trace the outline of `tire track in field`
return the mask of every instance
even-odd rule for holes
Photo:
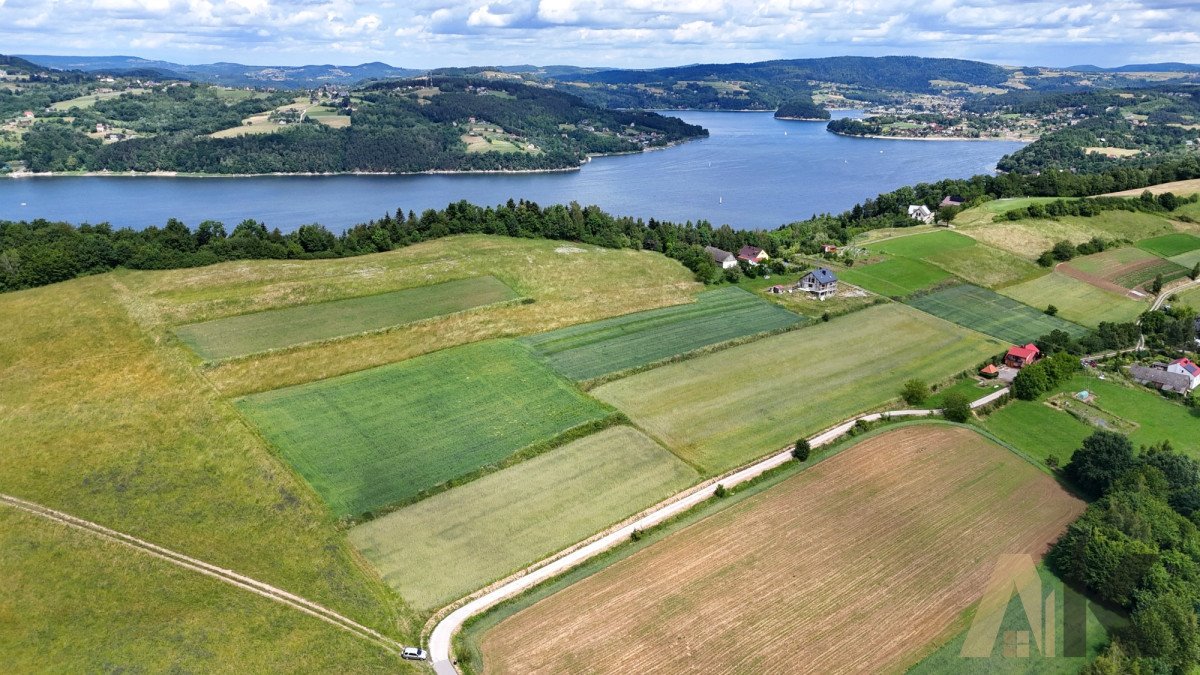
[[[0,503],[35,516],[129,547],[182,568],[210,577],[302,612],[379,646],[397,656],[403,648],[401,644],[376,631],[321,605],[289,592],[232,571],[165,548],[87,520],[12,496],[0,493]]]

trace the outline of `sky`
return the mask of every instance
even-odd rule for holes
[[[1114,2],[1067,2],[965,0],[675,0],[391,0],[0,0],[0,54],[130,55],[189,64],[228,61],[259,65],[346,64],[379,61],[405,67],[535,64],[649,68],[673,65],[829,56],[905,54],[967,58],[1003,64],[1061,66],[1088,63],[1104,66],[1165,61],[1200,62],[1200,0],[1122,0]]]

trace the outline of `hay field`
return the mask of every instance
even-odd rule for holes
[[[968,236],[945,230],[932,233],[900,237],[871,244],[869,249],[887,254],[920,260],[936,266],[972,283],[986,287],[996,287],[1016,283],[1042,275],[1044,270],[1024,259],[1006,251],[980,244]]]
[[[1085,335],[1088,331],[1084,327],[1045,313],[990,290],[964,284],[943,289],[907,300],[909,305],[938,317],[984,334],[993,336],[1010,343],[1021,344],[1031,341],[1056,329],[1065,331],[1077,337]]]
[[[480,275],[492,275],[534,302],[509,304],[427,320],[384,332],[348,337],[334,345],[315,344],[223,363],[205,370],[206,377],[222,394],[235,396],[307,382],[382,365],[437,350],[491,338],[530,334],[648,309],[686,303],[702,288],[679,262],[648,252],[569,245],[560,242],[473,235],[439,239],[390,252],[337,260],[231,262],[196,269],[155,272],[118,271],[115,275],[134,295],[135,317],[157,336],[174,326],[253,312],[382,293]]]
[[[385,581],[418,608],[435,609],[594,534],[692,484],[698,477],[696,472],[646,436],[628,426],[613,427],[355,527],[349,534],[351,542],[378,568]]]
[[[1044,309],[1051,304],[1058,308],[1058,317],[1084,326],[1095,327],[1101,322],[1125,322],[1133,320],[1148,307],[1147,303],[1134,300],[1125,295],[1118,295],[1083,281],[1055,272],[1024,283],[1000,289],[1000,293],[1036,309]]]
[[[363,297],[264,311],[182,326],[174,330],[180,339],[205,360],[218,360],[381,329],[514,299],[518,297],[512,289],[494,277],[481,276]]]
[[[998,555],[1024,552],[1039,558],[1086,506],[1031,464],[968,429],[941,425],[914,425],[874,436],[770,489],[699,522],[506,619],[485,634],[482,646],[486,673],[583,673],[774,672],[897,672],[919,660],[928,647],[961,630],[964,611],[980,598]]]
[[[780,449],[800,436],[814,433],[854,414],[880,406],[897,397],[900,385],[910,377],[939,382],[1007,348],[1002,342],[958,327],[900,304],[888,304],[869,308],[823,323],[644,372],[596,388],[591,394],[621,410],[680,457],[713,474]]]
[[[1106,196],[1137,197],[1147,190],[1156,195],[1170,192],[1176,195],[1189,195],[1195,193],[1200,192],[1200,179],[1191,179],[1146,187],[1111,193]]]
[[[355,516],[413,498],[448,481],[458,479],[505,460],[528,446],[547,442],[569,429],[607,418],[611,412],[569,385],[533,358],[526,348],[511,341],[490,341],[442,351],[374,369],[304,385],[251,395],[236,402],[239,408],[322,497],[336,516]]]
[[[1031,261],[1059,241],[1066,240],[1079,244],[1098,236],[1105,239],[1126,239],[1134,241],[1172,233],[1185,229],[1184,225],[1175,223],[1156,214],[1119,211],[1108,211],[1093,217],[1065,217],[1057,220],[1041,219],[995,222],[977,219],[974,224],[964,224],[957,231],[992,247],[1002,249]],[[1194,226],[1185,226],[1189,230]]]
[[[566,377],[580,381],[645,365],[708,346],[756,334],[784,329],[802,322],[804,318],[739,288],[729,287],[699,293],[694,303],[641,312],[560,329],[523,338],[521,342],[529,346],[555,370]]]

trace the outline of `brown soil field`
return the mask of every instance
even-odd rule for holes
[[[1132,293],[1129,289],[1112,282],[1102,277],[1084,272],[1065,263],[1059,263],[1055,268],[1056,271],[1084,282],[1101,289],[1135,299],[1142,299],[1146,296]],[[1155,261],[1147,261],[1152,263]]]
[[[703,520],[502,621],[484,636],[482,646],[486,673],[698,673],[893,672],[909,667],[933,646],[962,629],[963,611],[981,598],[997,555],[1027,553],[1040,557],[1086,506],[1033,466],[969,429],[943,425],[918,425],[893,430],[868,439],[770,489]]]

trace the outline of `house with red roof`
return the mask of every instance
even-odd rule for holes
[[[1188,376],[1191,380],[1189,390],[1194,389],[1200,385],[1200,365],[1198,365],[1187,358],[1180,358],[1167,365],[1167,372],[1179,374]]]
[[[988,364],[979,371],[982,376],[989,379],[998,377],[1000,370],[993,364]]]
[[[1040,356],[1040,351],[1035,344],[1030,343],[1022,347],[1020,346],[1015,346],[1009,349],[1004,358],[1005,365],[1014,368],[1022,368],[1035,362]]]
[[[756,265],[769,259],[769,255],[761,248],[747,245],[738,250],[736,258],[739,260],[743,260],[751,264]]]

